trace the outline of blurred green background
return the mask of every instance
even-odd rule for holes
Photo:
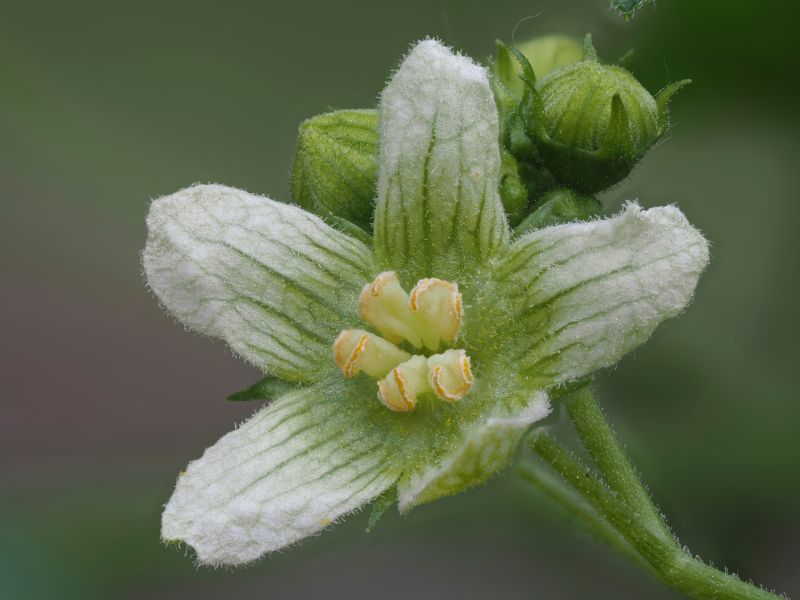
[[[686,316],[662,326],[649,343],[598,380],[603,403],[681,539],[703,557],[788,594],[800,595],[800,449],[800,407],[798,401],[799,184],[797,4],[662,0],[627,24],[608,9],[606,0],[530,1],[407,0],[401,3],[127,2],[3,2],[0,20],[0,196],[2,203],[0,326],[3,403],[0,419],[0,598],[203,598],[675,598],[567,522],[559,510],[506,474],[474,491],[418,509],[405,518],[391,513],[372,534],[365,534],[366,514],[357,515],[323,535],[244,570],[196,570],[190,557],[159,544],[159,515],[181,468],[256,407],[225,403],[225,396],[259,377],[218,344],[189,335],[162,313],[144,287],[139,259],[148,200],[197,182],[220,182],[285,200],[297,125],[303,118],[328,109],[372,106],[388,75],[413,40],[433,34],[480,59],[491,54],[496,36],[508,41],[518,21],[517,42],[536,34],[593,32],[599,52],[608,61],[635,47],[632,70],[651,91],[686,76],[696,82],[674,101],[672,138],[650,154],[630,178],[604,197],[610,212],[629,197],[649,206],[676,202],[713,242],[713,261]],[[559,429],[564,421],[558,413],[548,423]]]

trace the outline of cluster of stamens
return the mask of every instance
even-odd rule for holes
[[[352,378],[362,372],[378,379],[378,397],[385,406],[394,411],[407,412],[413,410],[422,394],[431,393],[445,402],[455,403],[468,393],[474,380],[469,357],[463,349],[448,349],[432,356],[412,355],[396,345],[405,341],[416,349],[425,349],[436,352],[441,346],[453,343],[459,334],[463,318],[462,300],[457,284],[434,278],[421,279],[409,294],[402,287],[395,272],[389,271],[378,275],[373,282],[364,287],[359,298],[360,316],[378,331],[378,335],[359,329],[343,330],[333,344],[334,359],[346,378]]]

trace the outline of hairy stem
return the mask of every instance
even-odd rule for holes
[[[589,384],[569,395],[566,404],[567,410],[577,432],[595,464],[602,474],[608,486],[628,504],[636,520],[647,527],[655,534],[668,539],[672,537],[668,527],[653,502],[635,469],[601,411]]]
[[[561,506],[585,531],[601,540],[647,571],[655,574],[650,565],[625,539],[618,531],[611,526],[589,505],[550,473],[546,472],[544,468],[531,462],[526,462],[519,466],[518,471],[521,478],[538,489]]]
[[[700,599],[761,600],[775,600],[778,596],[738,579],[735,575],[725,573],[707,565],[679,547],[672,539],[666,539],[638,521],[635,514],[622,499],[610,490],[584,465],[569,451],[548,435],[539,435],[531,444],[535,453],[557,473],[563,477],[642,556],[666,585],[692,598]]]

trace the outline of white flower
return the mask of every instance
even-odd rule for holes
[[[709,258],[706,241],[674,206],[645,210],[631,203],[612,219],[544,228],[512,241],[497,190],[500,173],[497,112],[485,69],[429,39],[412,50],[383,92],[380,109],[380,169],[372,248],[334,229],[301,209],[220,185],[198,185],[154,201],[147,220],[149,235],[143,258],[148,283],[168,311],[192,330],[225,340],[235,352],[270,375],[300,385],[268,405],[189,464],[163,514],[162,536],[192,545],[202,564],[244,564],[315,533],[396,485],[401,512],[482,481],[506,464],[526,428],[549,413],[548,389],[607,367],[648,338],[659,322],[683,311]],[[397,284],[384,303],[359,311],[359,296],[376,278],[390,275]],[[416,313],[405,311],[402,299],[415,283],[443,294]],[[378,379],[396,375],[406,387],[392,388],[410,402],[380,402]],[[434,346],[441,342],[446,350],[432,356]]]

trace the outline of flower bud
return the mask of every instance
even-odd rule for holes
[[[292,177],[292,195],[298,205],[321,216],[335,226],[352,223],[369,233],[371,227],[377,172],[378,148],[378,116],[376,110],[342,110],[315,116],[303,122],[300,126]]]
[[[678,82],[670,86],[655,98],[626,70],[618,66],[601,64],[591,43],[591,36],[586,35],[582,60],[554,71],[527,88],[535,99],[531,102],[535,113],[526,123],[530,136],[536,141],[543,164],[559,182],[582,192],[591,194],[607,188],[625,178],[632,168],[663,135],[668,127],[667,103],[671,95],[689,81]]]

